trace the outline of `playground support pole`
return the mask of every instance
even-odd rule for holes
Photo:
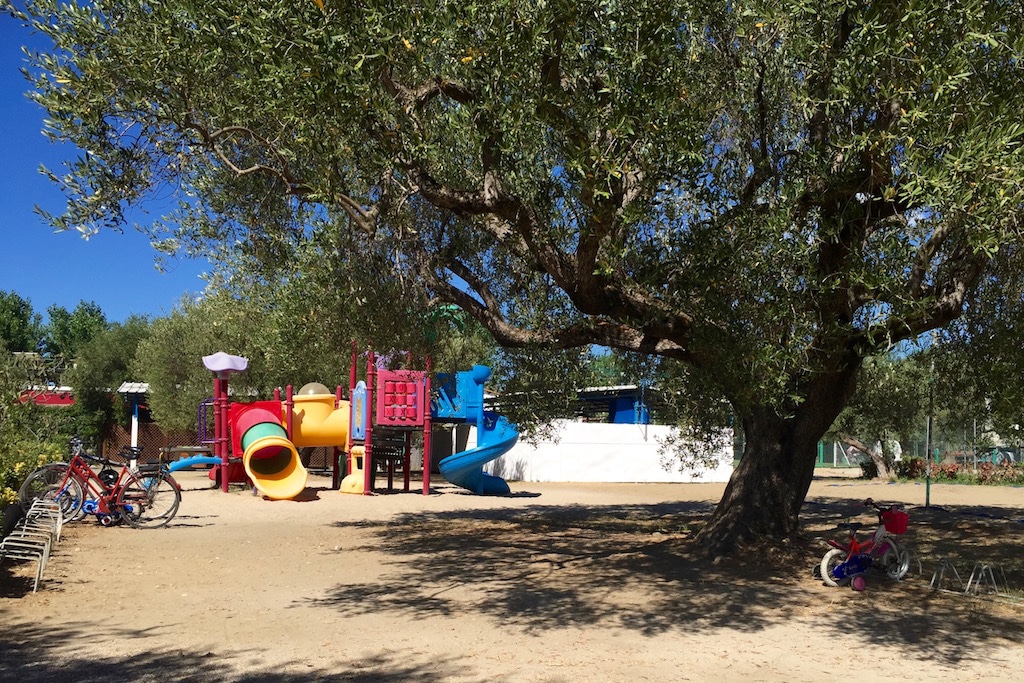
[[[350,377],[349,394],[350,398],[354,396],[357,380],[357,367],[358,349],[356,340],[352,340],[350,367]],[[348,432],[346,447],[346,454],[351,455],[354,443],[351,426],[355,422],[354,417],[350,421],[350,428]],[[354,400],[349,406],[354,408]],[[350,467],[350,470],[354,468]]]
[[[140,408],[140,397],[137,395],[133,395],[132,409],[131,442],[131,447],[137,447],[139,438]]]
[[[229,491],[229,455],[230,451],[229,404],[228,398],[229,390],[229,379],[231,372],[241,372],[246,370],[248,363],[248,359],[242,357],[232,356],[222,352],[218,352],[209,356],[203,356],[203,365],[214,374],[214,440],[217,454],[220,459],[221,486],[224,493]]]
[[[221,462],[221,488],[224,493],[229,492],[228,417],[228,403],[227,399],[228,385],[227,372],[224,376],[216,375],[214,380],[215,408],[215,432],[216,446]]]
[[[286,399],[285,406],[286,418],[285,425],[287,436],[289,440],[293,440],[294,420],[294,402],[293,385],[286,385]]]
[[[934,376],[929,376],[929,411],[927,420],[926,439],[926,473],[925,504],[926,508],[930,507],[930,490],[932,469],[931,458],[931,453],[933,438],[934,387]],[[934,362],[931,369],[932,374],[934,371]]]
[[[425,362],[424,393],[424,431],[423,454],[423,495],[429,495],[430,489],[431,451],[432,423],[430,399],[431,395],[431,383],[432,361],[428,355]]]
[[[339,488],[341,479],[340,470],[341,450],[337,445],[332,448],[332,490],[336,490]],[[343,397],[343,389],[341,385],[337,385],[335,397],[335,411],[340,407]],[[346,438],[347,443],[351,441],[351,421],[350,426],[349,433]]]
[[[372,495],[373,478],[372,435],[374,420],[373,412],[376,379],[375,355],[371,348],[368,352],[367,369],[367,406],[368,418],[366,422],[363,463],[364,485],[363,495]]]
[[[404,435],[403,477],[403,492],[410,492],[410,467],[411,463],[412,431],[406,431]]]
[[[221,460],[220,464],[216,466],[220,474],[222,481],[227,469],[224,464],[221,434],[223,419],[222,420],[220,399],[221,393],[221,381],[218,375],[214,372],[213,393],[213,398],[212,403],[214,424],[213,433],[213,455]]]

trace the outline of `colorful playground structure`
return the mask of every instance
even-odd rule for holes
[[[200,408],[200,440],[213,454],[188,456],[169,464],[172,471],[201,464],[214,465],[210,475],[227,491],[230,483],[249,483],[270,499],[292,499],[306,488],[308,473],[301,461],[298,448],[325,447],[332,449],[332,487],[346,493],[372,495],[378,468],[386,470],[390,491],[396,466],[404,472],[404,491],[410,489],[410,465],[413,435],[422,431],[423,469],[422,494],[430,494],[431,443],[434,424],[468,424],[476,427],[476,447],[444,458],[437,465],[445,480],[483,496],[509,494],[508,484],[501,478],[483,473],[483,466],[511,449],[520,434],[506,418],[484,408],[484,387],[492,372],[486,366],[475,366],[469,371],[438,375],[436,385],[431,383],[429,358],[426,370],[380,368],[372,351],[367,352],[366,379],[357,381],[357,349],[354,343],[347,400],[340,386],[333,392],[320,383],[307,384],[296,392],[287,386],[283,399],[278,389],[272,400],[233,402],[228,399],[230,375],[246,371],[248,359],[220,352],[203,358],[204,366],[214,374],[214,397]],[[213,434],[207,435],[207,408],[213,408]]]

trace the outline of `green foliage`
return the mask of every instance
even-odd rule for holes
[[[613,352],[592,353],[589,363],[589,369],[592,379],[589,384],[593,386],[617,386],[625,383],[626,371],[619,356]]]
[[[5,348],[10,352],[29,352],[36,351],[41,341],[41,316],[33,310],[31,303],[13,291],[9,292],[0,292],[0,349]]]
[[[493,344],[479,323],[456,311],[432,305],[403,289],[400,282],[380,276],[388,268],[385,255],[363,249],[345,239],[339,246],[320,236],[290,248],[288,256],[272,271],[261,271],[261,263],[244,254],[222,255],[221,265],[203,297],[197,301],[184,300],[168,317],[154,320],[151,337],[139,346],[133,367],[136,376],[150,383],[150,406],[157,421],[167,428],[189,428],[195,425],[197,404],[212,392],[212,377],[202,364],[202,356],[221,351],[249,358],[249,370],[232,378],[232,387],[241,394],[268,398],[274,388],[290,384],[297,388],[308,382],[348,386],[351,344],[355,340],[361,352],[376,343],[377,352],[409,351],[419,364],[429,353],[438,371],[453,371],[489,361]]]
[[[877,445],[881,445],[881,452],[876,453],[888,471],[893,465],[893,444],[907,442],[918,435],[926,422],[929,404],[928,392],[931,373],[928,360],[922,352],[906,355],[895,355],[866,359],[858,378],[856,391],[850,401],[829,429],[826,439],[838,440],[862,450],[873,451]],[[879,464],[872,462],[863,465],[866,478],[878,476]]]
[[[38,406],[26,398],[35,392],[46,387],[53,377],[59,374],[51,360],[32,354],[13,354],[0,352],[0,431],[7,439],[34,441],[45,441],[63,434],[71,435],[73,427],[73,413],[67,410]]]
[[[387,282],[414,273],[422,302],[438,296],[467,310],[506,345],[541,347],[599,344],[673,356],[717,371],[703,374],[741,410],[767,402],[798,406],[814,376],[833,372],[842,353],[876,353],[956,316],[959,302],[946,296],[972,287],[992,252],[1014,234],[1022,196],[1019,37],[1005,29],[1020,19],[1018,6],[1004,3],[923,3],[899,10],[884,4],[679,3],[639,1],[579,5],[434,2],[416,11],[375,2],[356,10],[289,3],[136,6],[130,3],[27,4],[58,49],[36,57],[36,98],[51,112],[50,133],[90,151],[57,180],[76,201],[53,224],[83,230],[122,225],[125,208],[174,181],[188,188],[179,211],[155,229],[167,231],[163,247],[240,252],[271,269],[307,241],[336,242],[347,225],[364,229],[394,266],[379,271]],[[116,132],[130,122],[130,138]]]
[[[38,466],[47,462],[60,460],[66,450],[64,436],[68,425],[67,412],[62,409],[54,410],[19,402],[21,392],[33,384],[32,367],[21,358],[0,350],[0,505],[15,501],[18,489],[26,476]]]
[[[115,392],[124,381],[136,381],[131,370],[131,362],[135,358],[137,348],[149,335],[149,322],[145,317],[132,316],[122,323],[114,323],[85,342],[77,351],[75,365],[65,375],[65,382],[74,388],[75,404],[72,410],[76,419],[76,433],[91,442],[99,442],[115,424],[127,424],[127,407]]]
[[[195,427],[197,407],[200,401],[212,394],[212,375],[202,366],[202,357],[221,351],[251,358],[250,370],[232,379],[233,392],[243,397],[251,392],[262,393],[265,399],[270,386],[266,385],[266,364],[254,341],[264,333],[273,334],[277,332],[267,323],[268,312],[249,302],[237,300],[228,294],[216,294],[198,301],[184,300],[170,315],[153,321],[147,338],[140,341],[130,368],[132,375],[150,385],[149,404],[154,419],[166,429],[187,429]]]
[[[81,301],[72,312],[68,312],[63,306],[52,305],[47,309],[48,321],[43,335],[42,346],[44,353],[53,356],[61,356],[68,359],[74,359],[79,351],[91,340],[110,327],[100,307],[93,302]]]
[[[1001,443],[1024,444],[1021,428],[1024,423],[1024,385],[1021,370],[1024,365],[1024,346],[1019,342],[1024,336],[1024,260],[1017,245],[1003,245],[996,257],[991,275],[983,280],[970,299],[964,316],[937,336],[931,354],[935,367],[937,404],[945,413],[942,424],[949,426],[953,440],[959,441],[963,434],[973,434],[976,424],[979,432],[997,435]]]
[[[492,367],[495,374],[487,389],[497,392],[500,411],[519,427],[526,440],[552,438],[555,432],[551,421],[555,418],[574,418],[577,408],[577,389],[588,385],[589,374],[588,369],[589,353],[572,350],[540,353],[533,349],[502,349],[496,354]]]

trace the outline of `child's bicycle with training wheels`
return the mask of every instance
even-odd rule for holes
[[[165,472],[161,464],[133,466],[142,450],[126,446],[120,454],[127,461],[123,465],[85,452],[80,442],[72,441],[72,457],[68,463],[56,463],[42,467],[29,475],[19,492],[23,506],[40,497],[57,501],[66,521],[74,521],[88,514],[95,515],[102,526],[111,526],[123,520],[135,528],[150,528],[164,526],[176,515],[181,499],[180,487],[170,474]],[[95,462],[101,470],[97,473],[89,462]]]
[[[880,506],[870,498],[864,501],[864,505],[875,509],[878,514],[879,524],[872,537],[862,542],[857,538],[856,532],[865,525],[858,523],[848,523],[839,525],[848,529],[850,533],[845,543],[830,539],[828,543],[833,547],[822,557],[820,564],[820,577],[826,585],[836,587],[849,582],[855,590],[863,590],[866,584],[864,576],[869,569],[879,569],[892,580],[901,580],[909,572],[910,552],[895,539],[907,531],[910,516],[898,505]]]

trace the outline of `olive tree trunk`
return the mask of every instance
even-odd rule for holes
[[[740,416],[746,438],[743,453],[731,477],[723,496],[708,523],[697,535],[696,542],[701,549],[715,556],[728,554],[739,546],[766,541],[777,541],[797,534],[800,527],[799,514],[812,480],[817,457],[817,445],[843,407],[854,386],[856,373],[853,368],[841,373],[815,378],[804,402],[789,415],[783,415],[773,408],[759,408]]]

